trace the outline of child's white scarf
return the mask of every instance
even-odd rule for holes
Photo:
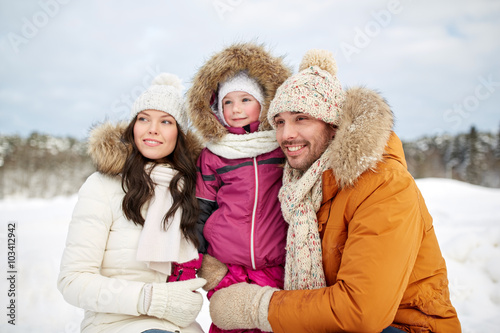
[[[216,155],[229,159],[248,158],[252,158],[265,153],[270,152],[279,147],[279,146],[276,140],[276,134],[274,130],[267,131],[260,131],[244,134],[236,134],[228,133],[219,142],[209,142],[205,145],[210,151]]]

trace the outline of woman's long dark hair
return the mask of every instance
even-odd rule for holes
[[[144,225],[145,220],[141,213],[141,208],[154,196],[154,183],[145,168],[147,163],[153,163],[158,164],[163,163],[167,163],[174,169],[178,171],[171,181],[169,186],[169,190],[173,199],[173,203],[167,212],[163,220],[164,228],[168,228],[168,220],[173,217],[178,208],[182,208],[182,213],[180,227],[186,239],[190,241],[197,247],[199,242],[195,232],[195,229],[198,217],[198,202],[195,195],[196,183],[196,164],[187,147],[187,137],[176,122],[178,133],[176,145],[172,153],[160,161],[155,161],[145,158],[139,151],[134,141],[133,129],[136,122],[136,118],[134,118],[125,130],[122,136],[122,140],[132,148],[126,160],[122,173],[122,187],[125,193],[122,203],[122,209],[126,217],[137,224]],[[183,186],[179,190],[179,182],[183,180]]]

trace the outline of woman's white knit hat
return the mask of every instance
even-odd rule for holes
[[[346,95],[336,75],[337,71],[337,65],[330,51],[314,49],[307,52],[304,56],[300,65],[298,73],[288,78],[278,89],[270,105],[268,116],[268,120],[271,125],[275,127],[274,117],[281,112],[297,112],[306,113],[329,124],[340,126],[342,110]]]
[[[168,73],[162,73],[153,79],[151,86],[143,93],[139,96],[133,105],[131,112],[131,118],[136,117],[138,113],[147,109],[162,111],[171,115],[179,125],[183,131],[187,130],[188,119],[187,118],[187,112],[182,92],[184,88],[182,85],[181,79],[176,75]]]
[[[245,92],[251,95],[258,101],[262,109],[264,98],[264,93],[262,88],[260,84],[253,78],[249,76],[246,71],[241,71],[231,78],[221,84],[218,91],[218,99],[217,110],[216,114],[221,121],[224,125],[229,126],[225,120],[223,114],[223,109],[222,100],[228,93],[236,91],[240,91]]]

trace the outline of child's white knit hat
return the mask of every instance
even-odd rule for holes
[[[228,93],[236,91],[242,91],[248,93],[254,97],[258,101],[262,109],[264,98],[264,93],[262,88],[260,84],[253,78],[249,76],[246,71],[241,71],[231,78],[221,84],[218,91],[218,99],[217,110],[216,114],[221,121],[225,126],[229,126],[228,125],[224,118],[223,113],[223,109],[222,100]]]

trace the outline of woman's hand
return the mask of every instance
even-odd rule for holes
[[[158,283],[152,283],[151,296],[151,301],[149,305],[145,304],[144,309],[148,315],[167,320],[180,327],[185,327],[194,322],[202,307],[203,301],[203,297],[197,290],[205,285],[206,280],[201,278],[197,278],[189,280],[176,282]],[[149,293],[145,291],[145,296]],[[148,288],[147,284],[144,289]]]

